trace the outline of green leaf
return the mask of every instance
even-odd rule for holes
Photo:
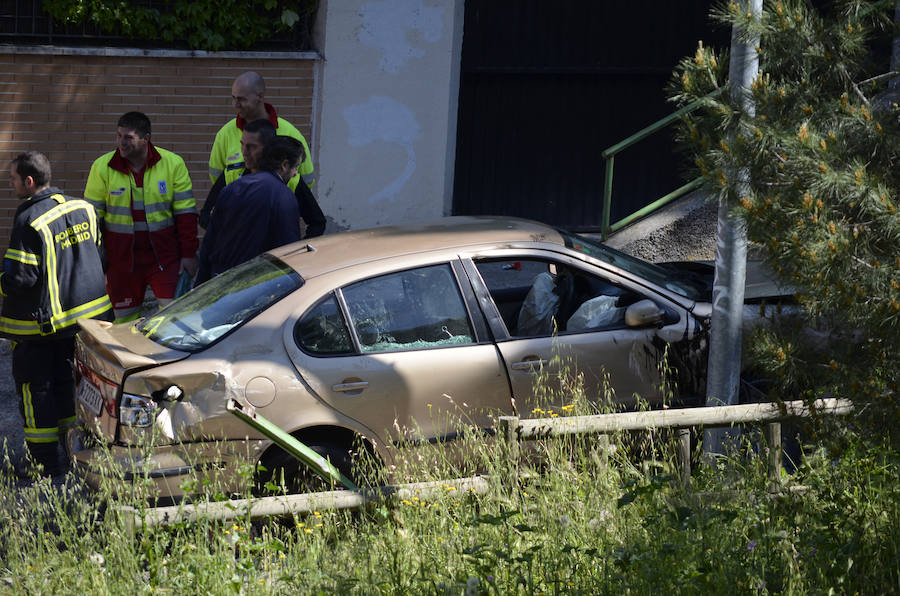
[[[299,16],[295,11],[288,9],[284,9],[281,15],[281,22],[288,28],[292,27],[299,20]]]

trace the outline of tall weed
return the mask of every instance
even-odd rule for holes
[[[453,442],[432,442],[402,451],[391,479],[442,480],[438,494],[389,500],[358,511],[322,511],[266,522],[202,520],[128,533],[120,505],[146,512],[152,496],[152,478],[139,474],[127,482],[110,460],[108,479],[96,490],[87,490],[72,477],[61,487],[43,479],[25,488],[8,476],[0,476],[0,593],[127,593],[216,594],[377,593],[498,594],[519,593],[747,593],[888,593],[900,591],[900,485],[900,456],[889,443],[841,425],[837,429],[821,428],[808,436],[794,474],[784,476],[773,494],[764,451],[748,432],[732,452],[696,469],[687,487],[679,479],[676,451],[668,433],[619,433],[609,437],[609,446],[594,435],[538,440],[522,453],[517,484],[505,483],[508,454],[502,441],[487,436],[464,419]],[[559,379],[564,395],[552,395],[522,416],[555,417],[613,411],[616,402],[587,400],[576,372]],[[251,494],[253,470],[244,470],[245,487],[238,495],[203,473],[190,483],[195,502]],[[489,475],[495,490],[485,495],[466,493],[450,479],[474,473]]]

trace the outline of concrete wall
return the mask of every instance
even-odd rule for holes
[[[314,154],[318,154],[317,194],[322,208],[339,229],[412,221],[449,214],[451,206],[460,54],[463,22],[463,0],[320,0],[316,41],[322,55]]]
[[[38,150],[47,154],[53,168],[53,183],[72,195],[81,197],[92,160],[115,147],[117,118],[126,111],[137,110],[147,113],[153,125],[152,139],[154,144],[179,153],[187,162],[199,208],[209,189],[208,157],[216,131],[234,115],[230,100],[232,79],[245,70],[258,70],[267,81],[267,98],[284,118],[292,122],[305,135],[310,135],[314,109],[316,53],[271,54],[267,53],[221,53],[0,46],[0,161],[6,169],[9,160],[23,150]],[[19,202],[5,183],[0,189],[0,241],[5,251],[14,213]]]

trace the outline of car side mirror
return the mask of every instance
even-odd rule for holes
[[[629,306],[625,313],[625,322],[628,327],[645,327],[655,325],[661,325],[665,316],[665,312],[657,305],[652,301],[648,299],[643,299]]]

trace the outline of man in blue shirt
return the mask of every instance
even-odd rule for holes
[[[277,134],[276,129],[268,119],[258,119],[244,125],[240,143],[244,169],[243,172],[247,174],[258,172],[258,163],[265,143]],[[306,226],[304,233],[304,238],[316,237],[324,233],[326,226],[326,219],[317,201],[309,187],[305,184],[297,184],[294,193],[298,204],[300,215]],[[202,228],[207,228],[218,197],[225,187],[228,176],[222,175],[217,180],[209,192],[200,214],[199,223]]]
[[[233,267],[269,250],[301,239],[298,203],[286,182],[294,176],[303,157],[303,150],[300,142],[290,137],[276,136],[266,143],[259,161],[259,171],[245,175],[226,186],[219,197],[199,252],[199,270],[196,283],[200,283]]]

